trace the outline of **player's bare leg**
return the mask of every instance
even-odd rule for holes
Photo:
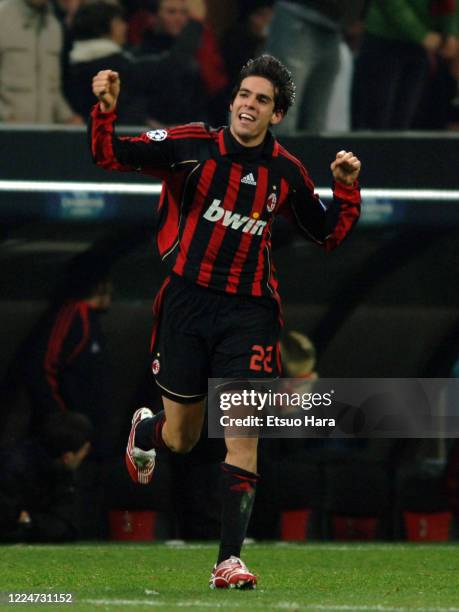
[[[199,439],[203,425],[205,413],[205,400],[201,400],[195,403],[189,404],[185,404],[179,403],[168,398],[163,397],[163,401],[165,416],[165,420],[162,430],[162,437],[166,446],[174,452],[181,453],[188,453],[195,445]]]
[[[205,399],[194,403],[184,404],[163,397],[164,410],[155,415],[147,408],[141,408],[133,414],[132,426],[126,451],[126,466],[133,481],[142,484],[147,484],[151,481],[155,464],[156,450],[166,448],[178,453],[186,453],[190,451],[199,439],[204,419],[205,409]]]
[[[225,441],[227,452],[225,459],[225,463],[241,468],[252,473],[256,473],[257,469],[257,460],[258,438],[254,437],[226,437]]]

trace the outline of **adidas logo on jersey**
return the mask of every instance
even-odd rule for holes
[[[212,203],[203,215],[206,220],[216,223],[222,219],[222,225],[226,227],[255,235],[262,235],[267,222],[262,220],[256,219],[252,217],[244,216],[229,210],[227,210],[220,206],[222,200],[214,199]]]
[[[253,174],[254,173],[249,173],[241,179],[241,183],[247,184],[255,186],[257,185],[255,178]]]

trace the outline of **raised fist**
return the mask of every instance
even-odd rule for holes
[[[117,72],[110,70],[99,71],[93,78],[92,87],[94,95],[100,100],[100,107],[103,112],[109,112],[115,109],[120,91],[120,82],[119,75]]]

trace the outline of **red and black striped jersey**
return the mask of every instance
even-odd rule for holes
[[[277,280],[271,254],[271,229],[275,214],[282,214],[292,219],[309,239],[328,249],[338,246],[357,221],[360,211],[360,194],[358,185],[348,186],[337,183],[333,185],[333,202],[326,206],[314,192],[314,185],[302,163],[280,145],[270,132],[261,146],[251,148],[240,145],[232,136],[229,128],[212,129],[203,124],[189,124],[166,130],[151,130],[138,137],[116,137],[114,131],[115,113],[102,113],[97,104],[92,111],[90,126],[92,154],[97,165],[110,170],[137,171],[155,176],[164,181],[159,206],[160,221],[157,236],[158,247],[163,259],[171,254],[174,258],[173,272],[209,289],[244,295],[277,297]]]

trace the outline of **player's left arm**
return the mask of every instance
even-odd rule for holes
[[[336,248],[344,239],[354,226],[360,215],[360,205],[361,201],[358,180],[361,166],[361,162],[352,152],[340,151],[330,166],[333,178],[333,199],[331,203],[325,204],[315,192],[315,186],[302,165],[300,169],[300,178],[297,182],[290,205],[291,210],[298,226],[306,236],[319,244],[329,251]]]
[[[352,153],[343,150],[337,153],[335,160],[331,163],[330,167],[333,177],[336,182],[342,183],[348,187],[353,186],[358,179],[361,168],[361,161]]]
[[[333,201],[327,209],[327,229],[328,233],[324,243],[325,250],[332,250],[338,246],[352,229],[356,223],[360,215],[361,199],[358,178],[360,174],[361,166],[361,162],[353,153],[342,150],[338,152],[335,159],[330,166],[334,180],[333,187]]]

